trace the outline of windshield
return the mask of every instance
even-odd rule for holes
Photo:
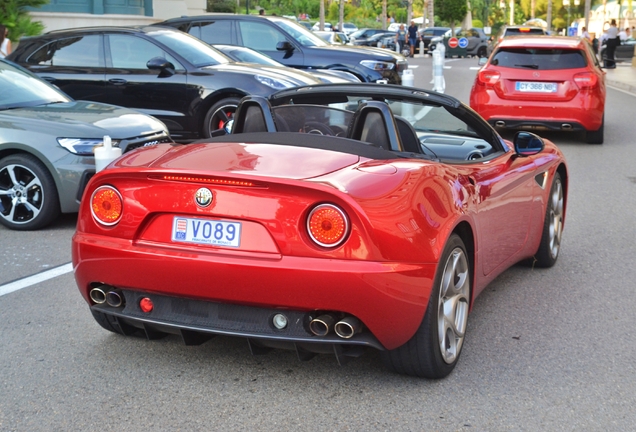
[[[249,48],[234,46],[217,46],[217,48],[225,54],[239,62],[252,63],[273,66],[285,66],[271,58]]]
[[[181,56],[196,67],[200,67],[230,63],[230,59],[209,45],[194,37],[181,32],[169,29],[153,30],[148,35]]]
[[[29,73],[0,60],[0,110],[36,106],[59,102],[70,102],[72,99],[46,82],[34,76]]]
[[[304,46],[329,46],[329,43],[328,43],[304,27],[292,21],[285,19],[269,19],[285,31],[299,43]]]

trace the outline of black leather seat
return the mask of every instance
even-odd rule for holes
[[[367,101],[360,104],[360,105],[354,114],[347,132],[347,137],[356,140],[367,142],[378,147],[391,151],[403,151],[398,135],[396,124],[393,116],[387,104],[383,102],[375,101]]]
[[[234,134],[256,132],[276,132],[277,130],[272,111],[271,106],[265,98],[258,96],[247,96],[242,99],[237,108],[235,115],[231,133]]]
[[[394,116],[400,138],[404,151],[419,154],[423,153],[420,141],[414,128],[410,122],[403,118],[398,116]]]

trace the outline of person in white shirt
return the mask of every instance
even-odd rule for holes
[[[0,58],[4,58],[11,53],[11,42],[8,37],[8,30],[5,25],[0,25]]]
[[[625,29],[620,31],[618,34],[618,36],[621,42],[627,40],[628,38],[628,34],[629,28],[625,28]]]
[[[615,58],[614,56],[616,47],[620,44],[620,40],[618,36],[618,30],[616,20],[612,19],[610,23],[610,26],[607,30],[607,35],[604,65],[605,68],[616,68]]]

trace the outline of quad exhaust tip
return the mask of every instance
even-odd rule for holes
[[[106,302],[106,293],[100,288],[102,287],[96,287],[98,288],[93,288],[90,292],[90,297],[93,302],[97,304],[102,304]]]
[[[496,127],[498,127],[502,128],[506,126],[506,125],[505,121],[496,121],[495,124]]]
[[[570,124],[565,123],[561,125],[561,129],[564,130],[572,130],[573,128],[571,124]]]

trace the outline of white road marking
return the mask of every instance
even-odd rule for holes
[[[10,293],[36,284],[56,277],[73,271],[72,263],[68,263],[44,272],[39,273],[4,285],[0,285],[0,296],[2,296]]]

